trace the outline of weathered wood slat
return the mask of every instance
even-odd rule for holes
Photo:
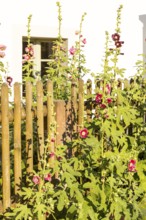
[[[2,180],[3,184],[2,188],[3,198],[3,211],[5,211],[7,207],[9,207],[11,202],[10,197],[11,194],[10,189],[10,154],[9,135],[9,105],[8,92],[8,88],[7,84],[3,84],[1,88],[1,105],[2,123]]]
[[[21,90],[20,85],[19,83],[15,83],[14,88],[14,172],[15,190],[15,194],[17,194],[18,190],[18,185],[20,184],[22,168],[21,167]]]

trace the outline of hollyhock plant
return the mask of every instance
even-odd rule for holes
[[[112,103],[112,99],[111,98],[107,98],[106,100],[108,104]]]
[[[51,182],[52,179],[51,174],[48,174],[44,176],[44,180],[50,182]]]
[[[120,35],[118,33],[114,33],[112,36],[113,41],[119,41],[120,39]]]
[[[5,56],[5,52],[1,51],[0,52],[0,58],[4,58]]]
[[[76,50],[76,49],[73,45],[69,50],[70,54],[73,55],[75,54]]]
[[[102,93],[101,95],[100,93],[96,95],[95,100],[97,104],[100,104],[102,101]]]
[[[131,159],[128,164],[128,171],[131,172],[137,172],[136,167],[136,160],[132,159]]]
[[[81,138],[87,138],[89,133],[87,129],[85,128],[81,130],[80,130],[79,134]]]
[[[83,44],[86,44],[87,42],[86,38],[85,37],[82,41]]]
[[[40,183],[40,177],[36,175],[32,177],[34,178],[32,180],[35,185],[39,185]]]
[[[6,79],[7,82],[9,86],[13,86],[11,84],[13,80],[14,79],[10,76],[9,75]]]
[[[0,50],[2,51],[6,49],[6,46],[2,44],[0,44]]]

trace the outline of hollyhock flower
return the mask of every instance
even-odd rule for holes
[[[87,129],[85,128],[83,129],[79,132],[81,138],[86,138],[87,137],[89,133]]]
[[[104,104],[100,104],[100,108],[103,109],[105,109],[107,106]]]
[[[119,41],[115,42],[116,49],[117,48],[121,47],[124,42],[122,41]]]
[[[24,54],[23,57],[25,61],[28,61],[30,59],[30,55],[26,54]]]
[[[98,93],[100,94],[97,94],[95,100],[97,104],[100,104],[102,101],[102,94]]]
[[[75,49],[73,45],[69,50],[70,54],[73,55],[74,55],[76,51],[76,47]]]
[[[5,57],[5,53],[2,51],[0,51],[0,58],[4,58]]]
[[[49,154],[50,158],[51,158],[55,156],[55,154],[56,153],[52,152]]]
[[[128,164],[128,171],[131,172],[137,172],[136,167],[136,160],[131,159]]]
[[[112,37],[113,41],[119,41],[120,39],[120,35],[117,33],[113,34]]]
[[[2,51],[6,49],[6,46],[1,44],[0,47],[1,52]]]
[[[40,182],[40,177],[38,176],[33,176],[32,182],[33,181],[35,185],[38,185]]]
[[[55,142],[55,138],[51,138],[51,142]]]
[[[80,31],[76,30],[75,33],[75,35],[79,35]]]
[[[6,79],[7,82],[10,87],[11,85],[11,84],[13,80],[14,79],[10,76],[9,75]]]
[[[112,101],[112,99],[111,98],[107,98],[107,102],[109,105]]]
[[[110,94],[111,90],[111,86],[108,84],[107,83],[105,90],[106,94]]]
[[[51,182],[52,179],[51,174],[47,174],[46,176],[45,174],[44,180],[47,181]]]
[[[86,38],[85,37],[82,41],[83,44],[86,44],[87,42]]]

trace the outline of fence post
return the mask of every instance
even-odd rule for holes
[[[21,175],[21,100],[20,89],[20,85],[19,83],[15,83],[14,86],[14,172],[15,190],[15,194],[17,194],[18,190],[19,187],[17,186],[19,185],[21,180],[20,181]]]
[[[31,82],[26,82],[26,149],[27,165],[26,163],[27,167],[27,172],[31,172],[33,169],[33,129],[32,112],[32,86]]]
[[[4,211],[9,207],[10,207],[11,202],[10,199],[11,194],[10,189],[10,155],[9,136],[9,107],[8,92],[8,88],[7,84],[4,83],[1,88],[1,102],[2,126],[2,180],[3,184],[2,188],[3,196],[3,211]]]

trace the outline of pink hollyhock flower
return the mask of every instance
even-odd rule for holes
[[[79,132],[81,138],[86,138],[87,137],[89,133],[87,129],[85,128],[83,129]]]
[[[105,90],[106,94],[110,94],[111,90],[111,86],[108,84],[107,83]]]
[[[25,61],[28,61],[30,59],[30,55],[26,54],[24,54],[23,57]]]
[[[5,53],[2,51],[0,51],[0,58],[4,58],[5,57]]]
[[[87,42],[86,38],[85,37],[82,41],[83,44],[86,44]]]
[[[70,54],[73,55],[74,55],[76,51],[76,47],[75,49],[73,45],[69,50]]]
[[[52,152],[49,154],[50,158],[51,158],[55,156],[55,154],[56,153]]]
[[[13,80],[14,79],[10,76],[9,75],[6,79],[7,82],[10,87],[11,85],[11,84]]]
[[[55,138],[51,138],[51,142],[55,142]]]
[[[100,104],[100,108],[103,109],[105,109],[107,106],[104,104]]]
[[[128,171],[131,172],[137,172],[136,167],[136,160],[131,159],[128,164]]]
[[[97,104],[100,104],[102,101],[102,94],[98,93],[100,94],[97,94],[95,100]]]
[[[46,176],[45,174],[44,180],[47,181],[51,182],[52,179],[51,174],[47,174]]]
[[[33,176],[32,182],[33,181],[35,185],[38,185],[40,182],[40,177],[38,176]]]
[[[2,51],[6,49],[6,46],[1,44],[0,46],[0,50],[2,50]]]
[[[111,98],[107,98],[107,102],[109,105],[112,101],[112,99]]]
[[[112,37],[113,41],[119,41],[120,39],[120,35],[117,33],[113,34]]]

